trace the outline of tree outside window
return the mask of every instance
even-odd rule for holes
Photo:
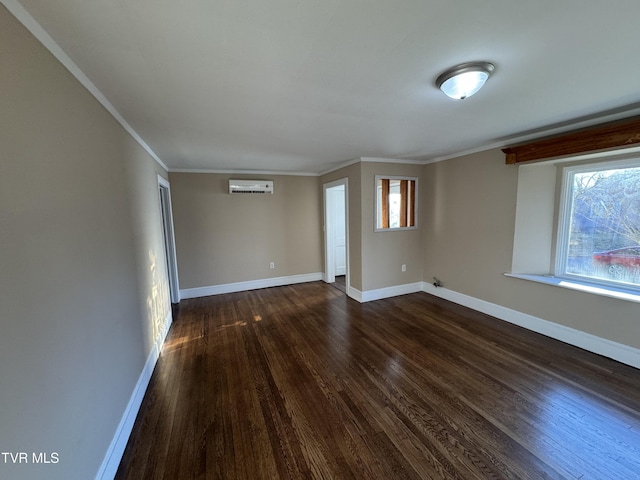
[[[612,167],[611,165],[603,164],[587,167],[568,168],[565,177],[565,202],[561,215],[565,220],[559,239],[558,271],[560,275],[588,277],[597,281],[621,283],[634,287],[640,287],[640,160],[635,163]]]

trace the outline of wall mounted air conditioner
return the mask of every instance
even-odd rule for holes
[[[246,194],[248,193],[253,194],[273,194],[274,186],[274,182],[269,180],[245,180],[229,179],[229,194]]]

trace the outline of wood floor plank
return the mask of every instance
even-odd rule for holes
[[[342,291],[321,282],[310,283],[181,301],[175,320],[155,370],[117,474],[116,479],[532,479],[640,479],[640,371],[431,296],[420,293],[360,304],[346,297]]]

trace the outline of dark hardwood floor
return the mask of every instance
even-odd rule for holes
[[[121,479],[291,479],[640,479],[640,371],[422,293],[359,304],[322,281],[183,301],[150,384],[116,478]]]
[[[336,288],[337,288],[344,293],[346,293],[347,292],[346,287],[346,277],[345,275],[341,275],[339,276],[335,276],[335,281],[332,285]]]

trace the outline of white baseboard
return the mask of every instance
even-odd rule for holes
[[[348,295],[360,303],[411,293],[422,291],[558,340],[607,357],[636,368],[640,368],[640,349],[638,349],[533,316],[441,287],[437,288],[427,282],[416,283],[401,285],[362,292],[350,286]],[[163,344],[172,322],[171,310],[165,323],[166,327],[150,353],[100,468],[96,476],[96,480],[112,479],[117,471],[145,393]],[[222,285],[185,290],[181,291],[181,298],[189,298],[299,283],[322,280],[323,273],[315,273]]]
[[[422,291],[422,281],[413,283],[382,288],[373,290],[361,291],[351,287],[349,289],[349,296],[361,303],[408,294]]]
[[[264,279],[233,283],[209,286],[180,290],[180,299],[197,298],[207,296],[244,291],[309,282],[323,280],[325,275],[321,272],[305,274],[268,278]]]
[[[363,293],[359,290],[353,287],[347,286],[347,295],[351,298],[359,302],[359,303],[363,303]]]
[[[162,334],[158,338],[147,358],[147,359],[122,417],[118,425],[113,438],[96,476],[96,480],[112,480],[115,476],[131,433],[150,380],[172,322],[172,313],[169,307],[169,312],[163,329],[161,329]]]
[[[630,346],[622,344],[530,315],[441,287],[437,288],[427,282],[423,282],[422,291],[486,314],[577,347],[607,357],[636,368],[640,368],[640,350]]]

